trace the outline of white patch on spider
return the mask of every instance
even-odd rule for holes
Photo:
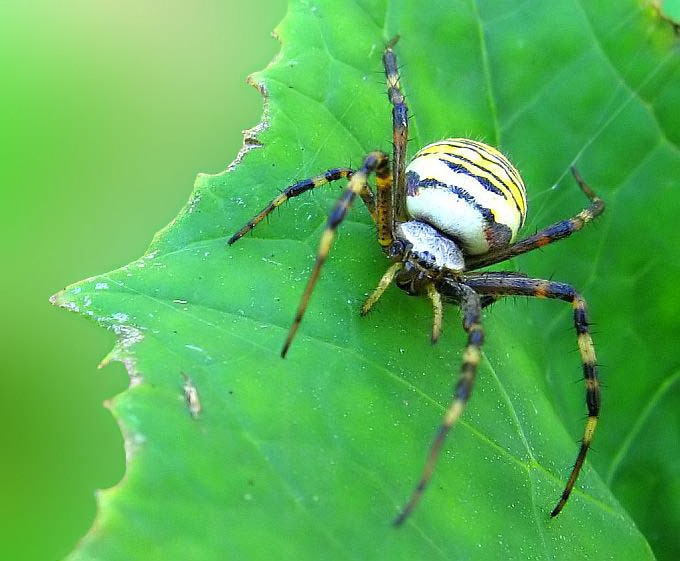
[[[443,235],[427,223],[414,220],[398,224],[396,231],[398,238],[405,240],[413,246],[411,252],[422,255],[426,253],[433,257],[434,261],[438,268],[444,268],[453,271],[462,271],[464,268],[464,260],[462,252],[453,241]]]
[[[99,282],[95,284],[95,290],[107,290],[110,288],[109,287],[108,283],[104,282]]]

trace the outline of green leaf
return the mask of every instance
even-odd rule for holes
[[[90,317],[120,335],[110,358],[125,362],[132,386],[110,404],[126,438],[128,469],[122,483],[100,494],[98,519],[70,559],[260,559],[389,559],[652,559],[651,542],[659,558],[675,558],[680,507],[678,429],[680,367],[674,340],[680,326],[676,214],[680,168],[680,59],[672,27],[636,2],[443,2],[294,0],[277,32],[282,44],[280,57],[251,79],[268,99],[262,125],[246,134],[246,148],[224,174],[198,177],[191,201],[154,241],[144,257],[114,272],[83,281],[54,296],[55,303]],[[390,150],[391,123],[380,59],[385,41],[397,33],[403,86],[412,112],[410,150],[448,136],[468,136],[499,145],[523,172],[531,211],[526,233],[576,213],[587,203],[567,173],[573,162],[608,204],[604,218],[571,239],[517,259],[513,266],[534,276],[571,282],[588,298],[605,389],[595,448],[562,515],[548,518],[563,488],[583,430],[584,396],[569,307],[561,302],[502,301],[484,314],[487,339],[477,386],[465,414],[448,439],[430,488],[409,522],[397,531],[390,523],[411,492],[456,377],[464,340],[456,307],[446,308],[444,335],[437,346],[430,346],[431,310],[428,302],[390,289],[367,318],[359,318],[358,307],[387,267],[367,213],[358,204],[344,223],[287,360],[278,356],[318,246],[318,239],[339,189],[330,186],[294,200],[232,248],[226,239],[286,185],[337,165],[357,165],[368,149]]]

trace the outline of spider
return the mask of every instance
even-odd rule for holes
[[[302,319],[339,227],[358,194],[376,225],[378,242],[391,264],[361,308],[361,315],[367,315],[392,282],[410,295],[424,295],[431,301],[433,312],[431,339],[434,344],[441,334],[444,301],[460,305],[467,337],[460,372],[453,394],[429,451],[422,473],[408,501],[393,522],[401,526],[418,504],[430,480],[445,437],[462,413],[473,389],[484,337],[481,321],[481,309],[509,295],[562,300],[571,304],[586,391],[587,419],[578,454],[564,489],[550,516],[555,517],[561,512],[571,493],[588,451],[598,419],[600,402],[596,357],[589,329],[587,306],[584,297],[568,284],[529,277],[522,273],[483,271],[479,270],[568,237],[604,211],[604,203],[588,186],[575,168],[571,169],[576,182],[590,201],[589,206],[571,218],[557,222],[519,241],[513,241],[526,218],[527,204],[524,184],[517,170],[499,151],[481,142],[462,138],[450,138],[424,146],[406,166],[408,130],[408,109],[401,87],[394,47],[398,40],[398,35],[387,43],[382,58],[392,112],[393,147],[392,160],[382,151],[371,151],[357,169],[338,167],[289,186],[228,240],[230,246],[250,231],[275,209],[291,198],[341,179],[348,179],[347,185],[329,215],[314,265],[281,352],[285,358]],[[375,177],[375,194],[366,181],[373,173]]]

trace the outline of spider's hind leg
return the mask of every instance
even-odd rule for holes
[[[571,493],[583,465],[592,440],[599,417],[600,405],[600,391],[597,370],[597,360],[589,328],[587,306],[584,298],[569,285],[551,281],[522,277],[514,274],[488,272],[490,273],[467,273],[465,282],[478,293],[485,295],[501,296],[512,295],[557,299],[570,303],[573,311],[573,319],[586,389],[586,402],[588,415],[578,454],[565,487],[557,504],[550,514],[553,518],[561,512]]]
[[[481,356],[481,347],[485,338],[481,324],[481,306],[480,299],[474,290],[463,284],[451,283],[449,287],[452,291],[458,292],[457,298],[463,312],[463,326],[468,335],[467,345],[464,350],[460,374],[453,393],[453,398],[445,413],[429,452],[421,477],[412,493],[409,501],[394,521],[394,526],[400,526],[408,517],[419,502],[431,478],[438,457],[446,436],[463,411],[471,394],[475,382],[477,369]]]

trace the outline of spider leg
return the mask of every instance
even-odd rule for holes
[[[437,459],[446,436],[453,425],[462,413],[471,394],[475,381],[477,368],[481,355],[481,348],[484,337],[481,321],[481,308],[480,299],[474,290],[463,284],[450,282],[452,289],[459,291],[459,300],[463,315],[463,326],[468,335],[467,344],[464,351],[462,364],[459,378],[453,393],[453,399],[445,413],[427,457],[421,477],[406,505],[394,521],[394,526],[399,526],[406,520],[418,503],[432,476]]]
[[[561,512],[571,493],[582,467],[596,428],[600,407],[600,392],[597,371],[596,355],[588,326],[587,306],[584,298],[569,285],[551,281],[521,277],[504,273],[473,273],[465,275],[465,283],[480,294],[505,295],[519,295],[531,297],[560,299],[572,304],[574,321],[586,390],[586,400],[588,415],[579,451],[568,480],[557,505],[551,512],[551,516],[555,517]]]
[[[341,179],[351,177],[355,170],[348,168],[333,168],[323,173],[313,177],[305,179],[287,187],[262,210],[228,240],[229,245],[234,243],[250,231],[275,209],[290,199],[298,196],[305,192]],[[359,194],[372,217],[375,221],[375,198],[369,186],[365,185]]]
[[[576,168],[572,166],[571,170],[576,181],[581,189],[591,201],[590,205],[572,218],[560,221],[547,227],[533,235],[500,250],[476,256],[470,256],[466,258],[466,265],[468,270],[477,269],[498,263],[549,244],[567,237],[579,230],[586,224],[602,213],[604,209],[604,203],[590,188],[585,182]]]
[[[364,302],[361,308],[361,316],[367,315],[389,286],[394,280],[399,271],[404,268],[403,262],[397,262],[389,267],[379,282],[377,286]],[[438,340],[441,334],[442,328],[443,314],[442,295],[437,289],[433,283],[426,284],[426,293],[433,306],[433,325],[431,335],[431,341],[434,345]]]
[[[480,296],[482,309],[494,304],[507,296],[508,295],[502,294],[484,294]],[[509,272],[505,273],[509,276],[515,276],[519,278],[528,278],[527,274],[507,271]]]
[[[389,267],[379,282],[377,286],[364,302],[361,308],[361,315],[366,316],[375,304],[380,298],[388,287],[394,280],[397,274],[403,267],[403,262],[397,262]]]
[[[364,160],[362,166],[352,174],[347,186],[329,215],[326,227],[322,235],[316,260],[306,286],[297,310],[293,323],[290,328],[280,355],[285,357],[306,310],[309,299],[317,281],[322,267],[328,255],[335,237],[336,230],[345,217],[355,197],[366,190],[368,176],[372,173],[376,173],[376,183],[378,187],[391,181],[388,156],[382,152],[376,151],[368,154]]]
[[[503,295],[495,295],[485,294],[487,295],[483,295],[480,299],[481,303],[481,306],[483,309],[495,303],[504,297]]]
[[[426,284],[427,297],[431,300],[433,307],[433,325],[431,335],[431,341],[434,345],[438,340],[441,334],[442,329],[443,315],[442,296],[433,283]]]
[[[407,220],[405,194],[405,173],[407,152],[408,130],[408,108],[401,88],[396,55],[392,49],[399,39],[397,34],[387,45],[383,55],[383,62],[387,83],[387,89],[388,97],[393,107],[392,111],[393,123],[393,173],[394,193],[388,193],[390,209],[390,224],[394,224],[394,217],[402,221]],[[379,203],[380,207],[380,195],[378,195]]]

